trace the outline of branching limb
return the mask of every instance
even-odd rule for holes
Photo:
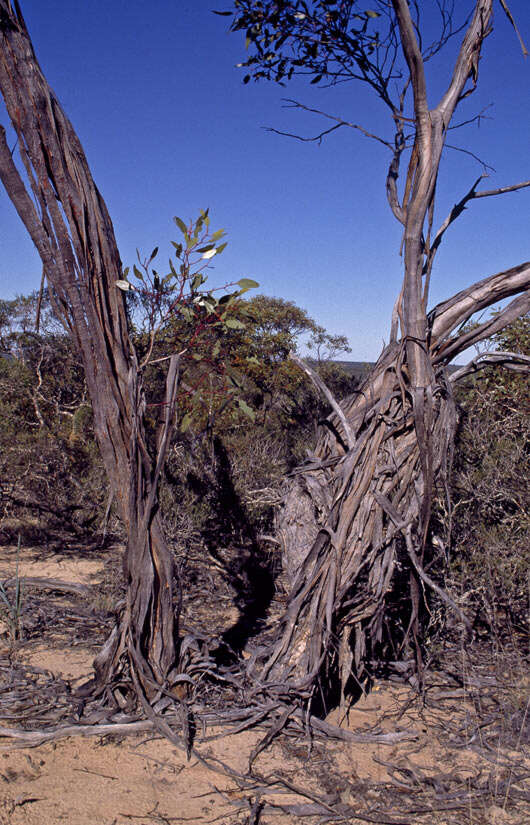
[[[475,374],[480,370],[488,366],[497,365],[513,371],[530,374],[530,357],[522,354],[508,351],[498,351],[479,354],[466,365],[453,373],[449,379],[453,384],[470,375]]]
[[[436,234],[432,244],[428,261],[425,266],[425,270],[432,268],[432,262],[445,233],[449,227],[464,211],[468,202],[475,199],[494,196],[516,191],[530,186],[530,180],[522,182],[512,185],[484,191],[477,191],[476,187],[487,176],[484,174],[478,177],[469,190],[459,202],[454,205],[450,213],[444,221]]]
[[[456,328],[466,323],[473,314],[502,300],[530,289],[530,260],[481,280],[434,307],[429,314],[429,319],[431,331],[431,349],[441,349],[444,341]],[[479,336],[476,340],[481,340]]]
[[[335,121],[335,125],[329,129],[325,130],[317,135],[309,138],[268,127],[267,130],[273,133],[294,138],[304,142],[321,142],[324,136],[343,126],[357,130],[367,137],[375,140],[388,148],[394,153],[394,148],[390,142],[370,132],[360,125],[352,123],[341,118],[317,109],[309,107],[299,102],[292,99],[285,99],[286,104],[285,108],[295,108],[319,115],[330,120]]]

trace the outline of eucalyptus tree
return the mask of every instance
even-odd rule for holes
[[[434,487],[447,476],[457,420],[453,384],[494,359],[516,369],[528,369],[529,359],[509,352],[478,356],[468,367],[451,374],[447,365],[472,345],[497,333],[530,308],[530,262],[526,261],[480,280],[434,307],[428,303],[436,255],[453,222],[474,199],[500,195],[530,186],[530,180],[491,190],[482,187],[482,175],[461,195],[450,213],[436,230],[434,223],[436,191],[443,150],[457,109],[476,90],[483,44],[493,28],[493,0],[478,0],[465,4],[468,17],[460,28],[454,25],[451,3],[437,2],[441,23],[438,38],[427,44],[423,27],[424,4],[405,0],[376,0],[367,4],[358,0],[236,0],[231,12],[231,29],[246,34],[245,81],[266,79],[286,84],[298,74],[325,86],[354,82],[366,84],[388,109],[394,130],[391,141],[370,133],[363,126],[326,114],[328,125],[313,141],[339,128],[352,128],[381,142],[389,152],[386,192],[392,217],[402,226],[403,279],[390,320],[390,339],[359,392],[341,404],[334,402],[333,426],[323,430],[314,453],[290,483],[279,524],[286,569],[294,571],[288,605],[278,635],[261,657],[260,681],[274,691],[311,697],[324,674],[339,676],[343,696],[350,683],[366,675],[366,663],[382,645],[393,659],[412,649],[420,666],[419,615],[426,591],[433,589],[469,624],[465,615],[425,569],[431,550],[429,529]],[[426,63],[457,37],[461,43],[439,102],[430,107]],[[407,616],[398,623],[388,604],[396,589],[406,590]],[[470,327],[464,325],[476,313],[504,299],[511,299],[496,316]],[[504,0],[501,5],[518,31]]]
[[[91,172],[78,136],[41,70],[18,1],[0,0],[0,87],[22,162],[16,163],[4,127],[0,125],[0,178],[42,259],[44,282],[57,317],[72,335],[81,355],[94,416],[94,429],[108,477],[128,539],[123,563],[128,595],[115,628],[95,661],[95,678],[91,691],[121,708],[130,706],[129,688],[147,708],[182,679],[178,645],[178,583],[174,573],[172,556],[164,536],[158,508],[158,483],[176,420],[176,402],[183,351],[171,351],[158,358],[159,367],[166,365],[165,395],[156,401],[160,414],[155,445],[147,436],[145,423],[146,401],[142,378],[150,363],[157,334],[172,312],[190,322],[195,340],[214,324],[222,325],[233,300],[254,283],[247,279],[239,283],[240,288],[218,300],[204,289],[204,269],[213,256],[222,251],[221,231],[210,233],[208,212],[202,212],[196,223],[175,219],[183,240],[175,245],[176,265],[170,262],[170,272],[162,278],[151,266],[157,250],[130,276],[123,270],[111,220]],[[142,359],[133,344],[127,301],[133,291],[147,312],[147,346]],[[236,319],[226,318],[227,326],[239,324]]]

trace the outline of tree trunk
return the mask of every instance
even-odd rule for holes
[[[144,693],[152,698],[167,678],[176,658],[172,557],[164,539],[157,510],[158,462],[151,459],[146,445],[143,418],[145,402],[135,351],[129,335],[124,295],[115,285],[122,276],[122,267],[112,225],[106,206],[93,180],[81,144],[39,67],[18,3],[0,0],[0,89],[15,131],[30,192],[13,160],[4,129],[0,127],[0,178],[40,254],[54,309],[75,340],[82,358],[94,414],[94,425],[99,447],[128,538],[124,564],[127,587],[127,603],[119,626],[96,661],[96,673],[100,692],[117,676],[127,660]],[[177,375],[174,370],[167,400],[174,397]],[[174,403],[165,422],[166,437],[171,428]],[[159,456],[167,447],[159,445]]]
[[[409,76],[415,123],[414,140],[401,204],[396,185],[401,155],[405,144],[403,102],[392,111],[396,128],[395,150],[387,177],[387,193],[392,212],[403,226],[403,284],[393,315],[390,342],[358,393],[341,407],[335,402],[330,426],[322,432],[313,459],[298,471],[288,491],[279,524],[287,575],[293,580],[288,606],[275,640],[262,657],[260,679],[270,691],[309,699],[317,692],[325,699],[338,683],[343,697],[349,683],[363,679],[367,663],[377,646],[386,643],[397,659],[411,642],[421,671],[421,648],[418,638],[421,601],[426,587],[436,590],[455,610],[459,609],[423,569],[435,482],[443,482],[449,468],[456,425],[456,411],[447,366],[458,353],[501,328],[530,307],[530,265],[526,263],[481,281],[428,312],[429,281],[436,253],[445,232],[471,198],[497,194],[528,186],[529,182],[484,193],[476,193],[478,180],[431,239],[436,183],[447,130],[459,102],[473,90],[482,43],[490,31],[492,0],[477,0],[447,90],[436,107],[429,111],[423,57],[407,0],[391,0]],[[476,312],[505,297],[520,293],[496,319],[467,332],[453,332]],[[398,596],[409,605],[405,621],[390,609],[390,592],[399,588],[407,590]]]
[[[403,342],[388,346],[357,393],[341,405],[349,433],[338,415],[331,415],[331,427],[323,428],[314,455],[296,472],[289,485],[278,523],[285,568],[291,576],[291,594],[278,636],[267,652],[259,680],[281,695],[313,696],[317,685],[327,698],[330,692],[337,698],[337,683],[342,693],[366,676],[366,662],[381,643],[394,652],[395,660],[406,650],[409,637],[421,667],[421,648],[418,642],[420,603],[426,588],[434,589],[467,622],[466,618],[422,568],[430,509],[425,513],[425,463],[420,456],[425,443],[430,452],[428,467],[433,479],[443,484],[449,471],[457,419],[447,362],[471,344],[491,335],[530,309],[530,262],[481,281],[436,307],[428,316],[429,366],[434,378],[428,388],[433,400],[430,416],[431,427],[419,442]],[[468,332],[451,335],[478,310],[521,291],[499,315]],[[397,597],[408,606],[407,622],[399,624],[390,604]],[[528,361],[509,353],[497,353],[495,359],[528,368]],[[469,371],[454,373],[455,380],[464,377]],[[408,591],[395,594],[397,584]]]

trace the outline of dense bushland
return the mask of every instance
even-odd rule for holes
[[[330,336],[300,308],[281,299],[258,296],[242,303],[245,328],[223,331],[218,350],[235,393],[228,392],[216,369],[204,378],[205,358],[191,359],[182,380],[178,429],[169,455],[161,490],[161,507],[165,528],[177,557],[183,554],[190,540],[210,548],[231,544],[249,549],[273,532],[274,514],[286,475],[304,459],[330,409],[288,354],[306,348],[314,358],[313,363],[337,399],[354,391],[357,382],[335,359],[349,350],[343,336]],[[69,533],[77,536],[120,531],[119,521],[113,514],[107,526],[109,499],[107,483],[92,429],[92,416],[79,357],[44,301],[38,333],[35,329],[36,295],[0,303],[0,467],[1,479],[0,540],[10,542],[21,532],[24,540],[54,542]],[[460,422],[449,495],[441,491],[433,531],[439,534],[438,557],[432,558],[431,571],[468,613],[478,630],[505,637],[508,631],[527,632],[529,588],[530,506],[527,487],[523,482],[529,471],[529,405],[526,376],[491,366],[479,372],[458,390]],[[489,346],[530,355],[530,318],[526,316],[495,337]],[[152,432],[156,426],[157,399],[162,391],[162,376],[153,368],[146,372],[147,396],[153,408]],[[186,327],[171,330],[172,339],[186,336]]]
[[[527,481],[530,473],[530,401],[527,376],[498,367],[491,367],[471,378],[459,392],[461,420],[456,449],[452,480],[450,509],[445,514],[450,587],[474,619],[478,628],[500,640],[512,631],[528,633],[530,585],[530,495]],[[496,336],[489,344],[495,349],[530,355],[530,316],[525,315]]]
[[[197,341],[183,364],[179,395],[178,426],[167,465],[161,493],[163,517],[175,547],[189,536],[236,527],[226,516],[228,483],[250,519],[253,530],[266,532],[271,528],[273,511],[284,475],[303,458],[321,420],[330,410],[288,355],[304,345],[314,354],[317,367],[339,398],[354,390],[357,380],[331,359],[349,350],[344,336],[331,336],[294,303],[258,295],[237,309],[246,320],[239,328],[217,331],[218,341]],[[101,531],[105,526],[105,513],[109,503],[108,488],[92,428],[92,416],[79,356],[68,337],[52,317],[45,295],[38,330],[34,329],[38,298],[34,295],[0,302],[0,442],[2,485],[1,536],[11,541],[14,528],[50,539],[57,529]],[[163,396],[164,376],[156,364],[145,371],[149,437],[155,439],[160,401]],[[175,348],[189,341],[188,324],[183,318],[171,320],[155,345],[162,353],[167,338]],[[136,331],[138,351],[144,346],[142,329]],[[20,525],[12,518],[24,516]]]

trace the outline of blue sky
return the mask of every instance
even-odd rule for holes
[[[385,183],[388,150],[348,129],[338,130],[319,146],[269,134],[265,126],[312,136],[326,126],[318,117],[282,108],[282,98],[290,97],[358,123],[391,139],[392,125],[384,106],[359,84],[323,90],[298,80],[285,89],[268,83],[242,85],[243,72],[234,65],[245,58],[243,34],[228,34],[228,20],[210,13],[230,6],[222,0],[83,0],[20,0],[41,66],[81,138],[95,179],[110,209],[124,265],[134,263],[136,247],[148,254],[157,244],[166,258],[178,233],[171,216],[192,217],[209,205],[213,228],[226,228],[229,244],[211,274],[212,282],[222,283],[248,276],[260,282],[260,292],[294,301],[331,332],[348,335],[355,360],[374,360],[388,334],[391,310],[402,278],[399,227],[386,204]],[[486,41],[478,90],[462,109],[460,119],[471,117],[487,106],[490,119],[454,132],[450,143],[474,152],[495,169],[485,185],[488,189],[530,178],[530,58],[524,61],[514,33],[497,2],[494,34]],[[528,259],[530,189],[473,203],[446,237],[433,278],[432,303],[442,300],[475,280]],[[4,191],[0,193],[0,297],[9,298],[39,287],[41,264]],[[483,170],[468,154],[447,149],[442,165],[436,223],[440,222]],[[430,66],[431,105],[447,82],[455,46]],[[525,41],[530,44],[529,0],[509,0]],[[434,4],[425,0],[429,23],[433,24]]]

